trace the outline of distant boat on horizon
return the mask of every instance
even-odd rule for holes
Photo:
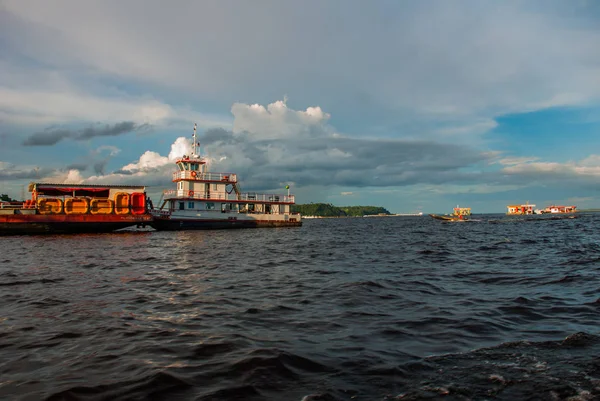
[[[423,214],[423,212],[420,212],[416,213],[407,213],[391,214],[381,213],[373,215],[363,215],[363,217],[385,217],[404,216],[422,216]]]
[[[469,217],[471,214],[471,207],[462,207],[462,208],[458,206],[453,209],[453,213],[450,215],[445,215],[429,214],[429,216],[437,220],[448,221],[469,221],[468,215]]]

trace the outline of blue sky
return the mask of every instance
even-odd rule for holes
[[[454,1],[428,0],[417,2],[375,1],[244,1],[104,2],[4,0],[0,5],[0,192],[19,198],[28,181],[147,184],[153,197],[172,187],[173,158],[187,151],[194,121],[198,124],[203,153],[209,158],[212,171],[238,172],[244,190],[279,192],[289,183],[299,203],[326,202],[341,205],[381,205],[393,212],[449,212],[454,205],[472,206],[474,212],[505,212],[507,204],[528,201],[542,207],[552,203],[575,204],[580,208],[600,207],[600,6],[594,1]]]

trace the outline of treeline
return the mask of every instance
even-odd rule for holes
[[[0,194],[0,201],[12,202],[17,201],[12,199],[7,195],[5,194]]]
[[[391,213],[383,207],[371,206],[346,206],[338,207],[331,204],[319,203],[311,203],[309,204],[300,204],[292,205],[292,212],[298,212],[305,216],[334,217],[352,217],[368,215],[389,214]]]

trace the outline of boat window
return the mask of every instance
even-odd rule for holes
[[[184,210],[184,202],[179,202],[179,210]]]
[[[183,188],[183,182],[180,181],[178,184],[179,184],[179,189],[182,190]]]
[[[198,169],[199,165],[195,164],[192,165],[192,170],[197,171],[198,171]]]
[[[214,203],[206,203],[206,209],[209,210],[214,210],[215,208],[215,207]]]
[[[180,170],[183,171],[183,167],[181,163],[179,163],[177,164]]]
[[[218,190],[218,184],[213,184],[213,190],[216,190],[214,191]]]
[[[188,209],[194,209],[194,202],[188,202]]]
[[[253,212],[255,209],[255,204],[248,204],[248,211]]]

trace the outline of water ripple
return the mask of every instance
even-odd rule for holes
[[[600,348],[598,328],[600,249],[599,214],[580,214],[577,219],[516,219],[500,216],[483,216],[473,224],[442,224],[426,217],[307,220],[300,229],[281,229],[152,233],[125,232],[113,235],[98,235],[3,238],[2,268],[0,272],[0,398],[8,400],[306,400],[529,399],[584,400],[600,398],[597,358]]]

